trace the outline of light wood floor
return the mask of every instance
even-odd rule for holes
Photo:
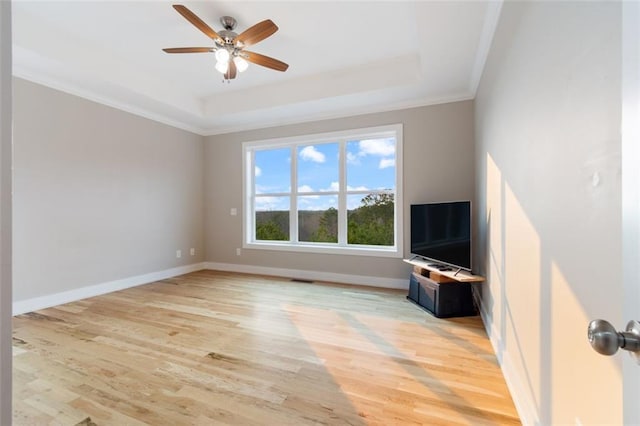
[[[202,271],[114,293],[14,317],[14,425],[190,425],[305,425],[520,424],[512,401],[479,317],[444,320],[432,317],[405,299],[406,292],[339,285],[298,283],[283,279],[207,271]]]

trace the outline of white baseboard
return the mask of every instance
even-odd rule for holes
[[[205,262],[205,269],[233,272],[256,274],[284,277],[317,281],[323,281],[359,285],[386,288],[408,290],[409,286],[409,279],[399,279],[368,276],[304,270],[277,268],[249,265],[220,263],[211,262]]]
[[[13,316],[63,304],[116,291],[188,273],[204,269],[206,268],[204,262],[195,264],[177,267],[161,271],[130,277],[62,292],[44,296],[13,302]]]
[[[204,269],[278,276],[302,279],[343,283],[397,289],[408,289],[408,280],[344,274],[256,266],[235,264],[227,264],[211,262],[203,262],[195,264],[173,268],[165,270],[112,281],[39,297],[13,302],[13,316],[18,315],[108,293]]]
[[[539,414],[531,394],[522,380],[520,374],[517,373],[510,353],[506,351],[503,344],[503,340],[491,317],[488,312],[484,303],[480,303],[480,314],[486,331],[492,345],[502,372],[511,395],[516,409],[523,425],[540,425]]]

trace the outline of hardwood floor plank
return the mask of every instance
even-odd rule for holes
[[[209,271],[201,271],[113,293],[14,317],[14,425],[76,424],[119,425],[386,425],[519,424],[519,420],[480,318],[436,319],[407,301],[402,291],[323,283],[296,283],[280,278]]]

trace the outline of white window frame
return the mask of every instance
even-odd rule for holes
[[[401,258],[403,254],[403,219],[402,182],[403,170],[402,161],[403,131],[402,124],[364,128],[333,132],[246,142],[242,143],[243,157],[242,163],[243,171],[243,249],[273,250],[318,253],[358,255]],[[391,137],[396,138],[395,167],[394,219],[394,246],[346,245],[346,196],[361,192],[364,196],[377,190],[347,192],[345,147],[347,141]],[[297,242],[298,223],[297,204],[297,196],[337,194],[330,192],[297,193],[297,147],[300,146],[338,142],[341,155],[339,176],[340,182],[338,217],[338,243]],[[255,151],[261,149],[272,149],[294,147],[291,164],[291,192],[282,195],[290,196],[290,241],[264,241],[255,239],[254,183]]]

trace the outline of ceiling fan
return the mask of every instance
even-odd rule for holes
[[[173,8],[203,33],[213,40],[214,47],[194,47],[166,48],[162,50],[168,53],[214,53],[217,61],[215,68],[224,75],[224,80],[229,81],[236,78],[237,72],[243,72],[248,66],[247,61],[264,67],[283,72],[287,70],[288,64],[273,58],[244,49],[248,46],[258,43],[275,33],[279,29],[271,20],[267,19],[256,24],[239,34],[233,31],[236,25],[236,21],[233,17],[225,16],[219,18],[225,30],[216,32],[189,9],[185,6],[176,4]]]

